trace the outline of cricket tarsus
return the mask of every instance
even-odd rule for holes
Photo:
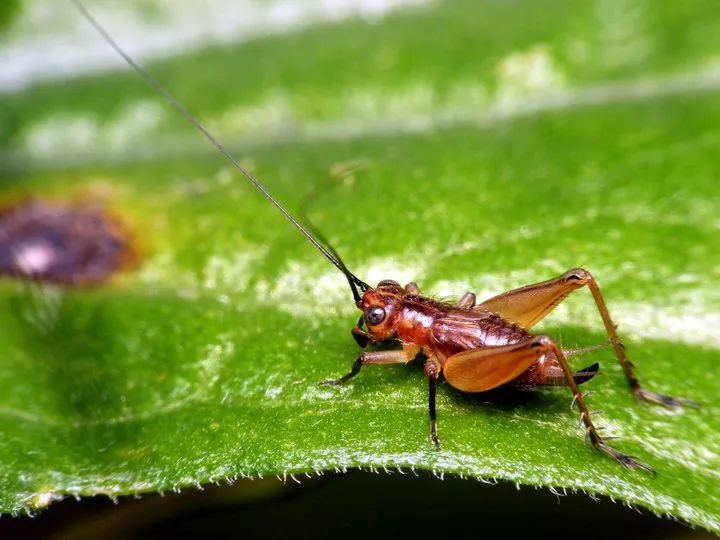
[[[657,474],[656,473],[655,469],[649,465],[640,461],[633,456],[626,455],[614,449],[603,442],[593,444],[595,448],[607,455],[613,459],[625,468],[630,470],[635,469],[643,470],[653,475]]]
[[[642,388],[639,388],[634,391],[635,396],[640,400],[648,403],[661,405],[667,408],[675,409],[685,407],[700,408],[700,404],[697,402],[689,399],[681,398],[675,398],[650,391]]]
[[[364,358],[362,354],[353,364],[351,369],[348,373],[337,379],[331,379],[325,380],[321,382],[322,385],[333,386],[339,386],[345,383],[357,375],[360,371],[364,362]]]
[[[147,84],[156,91],[209,141],[269,202],[317,249],[346,276],[350,285],[356,304],[360,299],[358,288],[363,292],[367,290],[369,286],[350,272],[334,250],[325,246],[279,202],[257,178],[237,160],[215,136],[205,128],[203,124],[179,101],[149,72],[132,58],[109,34],[104,28],[89,12],[80,0],[71,0],[78,10],[98,32],[102,37]]]

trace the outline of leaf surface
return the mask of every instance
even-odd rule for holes
[[[714,59],[720,50],[720,19],[709,3],[576,3],[530,1],[511,4],[482,3],[482,17],[468,16],[476,2],[437,3],[370,22],[349,21],[195,53],[156,64],[151,69],[236,149],[236,153],[291,210],[307,205],[312,218],[362,280],[416,280],[425,293],[443,297],[474,290],[483,298],[583,265],[597,276],[642,382],[650,389],[702,402],[700,410],[671,411],[635,404],[609,348],[572,360],[577,369],[599,360],[602,374],[587,384],[590,408],[603,410],[608,433],[623,437],[615,446],[655,466],[657,477],[627,471],[583,444],[566,388],[499,399],[462,394],[443,384],[438,396],[440,452],[429,444],[425,382],[420,365],[368,367],[348,386],[331,390],[316,383],[345,373],[359,352],[348,332],[359,314],[341,277],[249,186],[127,72],[100,75],[3,96],[5,131],[2,201],[25,196],[100,201],[129,224],[142,262],[105,286],[82,290],[4,281],[0,285],[0,479],[0,509],[8,513],[43,505],[57,495],[158,491],[233,477],[324,471],[356,467],[417,469],[604,494],[720,532],[720,418],[718,350],[720,196],[717,185],[720,108]],[[576,292],[539,328],[569,348],[599,343],[607,339],[588,291]],[[636,21],[618,37],[619,19]],[[148,125],[136,119],[142,112],[156,119]],[[529,11],[518,20],[510,7]],[[676,40],[681,30],[695,39]]]

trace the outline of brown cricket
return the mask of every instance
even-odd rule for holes
[[[402,286],[393,280],[383,280],[374,288],[362,281],[349,270],[337,253],[321,236],[299,222],[267,189],[255,176],[242,166],[208,130],[148,72],[128,55],[90,14],[79,0],[73,0],[79,11],[96,29],[107,43],[154,89],[183,116],[259,190],[347,279],[356,305],[363,313],[351,334],[361,347],[388,342],[400,342],[401,349],[364,352],[355,360],[349,373],[338,379],[323,381],[327,385],[341,385],[357,375],[365,364],[403,364],[419,357],[425,357],[424,372],[429,382],[430,439],[439,448],[436,425],[436,392],[438,380],[442,377],[457,390],[471,393],[484,392],[503,386],[530,388],[553,385],[566,385],[572,393],[574,404],[578,407],[587,438],[595,448],[610,456],[627,469],[638,468],[653,473],[652,467],[609,446],[599,434],[578,385],[592,378],[598,370],[598,363],[573,373],[566,358],[575,351],[563,351],[551,337],[531,334],[531,330],[574,290],[587,286],[592,295],[612,346],[634,396],[640,400],[669,407],[697,405],[690,400],[668,397],[642,388],[629,361],[596,281],[590,272],[581,268],[572,269],[557,278],[509,291],[476,305],[476,295],[468,291],[457,303],[444,302],[423,296],[415,282]]]
[[[652,467],[609,446],[599,434],[578,385],[591,379],[599,370],[596,363],[573,374],[566,357],[576,351],[563,351],[552,338],[545,335],[534,335],[529,331],[545,317],[574,290],[586,286],[590,290],[617,358],[621,365],[632,392],[639,400],[668,407],[695,406],[694,402],[662,395],[642,388],[627,357],[598,285],[591,273],[583,268],[575,268],[555,278],[509,291],[477,304],[475,294],[468,292],[455,304],[424,297],[414,282],[403,287],[395,281],[383,280],[374,289],[363,283],[345,269],[356,297],[356,305],[363,313],[352,333],[361,347],[392,340],[400,342],[402,349],[365,352],[358,357],[349,373],[338,379],[323,381],[328,385],[341,385],[359,373],[362,366],[368,364],[404,364],[420,356],[425,358],[424,371],[429,383],[430,439],[439,448],[436,426],[436,396],[437,382],[441,376],[453,387],[463,392],[485,392],[505,385],[521,389],[549,386],[567,385],[573,395],[573,403],[578,407],[587,438],[595,448],[610,456],[626,468],[639,468],[654,473]],[[355,289],[355,285],[361,289],[362,296]]]

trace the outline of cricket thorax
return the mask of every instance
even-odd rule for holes
[[[403,299],[402,307],[397,318],[396,325],[397,336],[400,341],[417,345],[421,347],[430,346],[432,342],[432,328],[438,317],[442,315],[442,311],[437,303],[427,298],[416,296],[408,296]]]

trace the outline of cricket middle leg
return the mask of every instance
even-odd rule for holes
[[[430,438],[436,449],[440,449],[440,443],[437,434],[436,394],[437,390],[437,382],[440,376],[442,368],[440,363],[436,357],[430,356],[426,361],[424,368],[425,375],[428,379],[428,405],[430,425]]]

